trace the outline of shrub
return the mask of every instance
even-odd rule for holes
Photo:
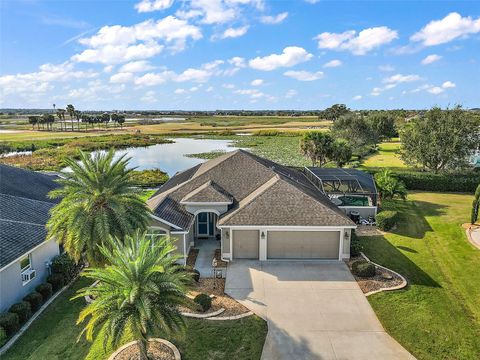
[[[198,304],[199,304],[202,309],[203,313],[204,312],[210,309],[211,307],[212,300],[208,294],[202,293],[201,293],[194,298],[194,302]]]
[[[47,283],[40,284],[40,285],[36,287],[36,291],[42,295],[43,301],[44,302],[45,302],[52,296],[53,292],[52,284],[51,284],[47,282]]]
[[[376,216],[376,223],[378,228],[384,231],[388,231],[392,229],[396,224],[398,215],[397,211],[386,210],[381,212]]]
[[[53,292],[55,292],[61,289],[65,284],[65,280],[63,275],[58,273],[54,273],[47,278],[47,282],[51,284]]]
[[[200,276],[200,272],[196,269],[191,269],[190,271],[192,274],[192,276],[195,281],[195,282],[199,282]]]
[[[32,313],[31,307],[29,302],[25,301],[21,301],[23,302],[16,303],[11,306],[9,310],[9,312],[17,314],[20,324],[24,323],[31,317]]]
[[[279,136],[282,134],[279,130],[273,129],[265,129],[263,130],[259,130],[254,132],[253,135],[258,136]]]
[[[53,273],[57,273],[62,275],[64,279],[65,283],[69,283],[75,277],[78,272],[79,267],[77,265],[74,260],[69,257],[67,253],[63,253],[54,257],[52,261],[51,268]]]
[[[31,312],[35,312],[42,306],[43,300],[43,295],[38,292],[34,291],[29,294],[23,298],[23,300],[29,303],[31,307]]]
[[[354,231],[353,230],[351,235],[350,250],[350,255],[356,257],[354,256],[359,256],[361,251],[363,250],[363,248],[360,242],[360,240],[356,235]]]
[[[354,274],[360,277],[374,277],[376,272],[375,265],[365,260],[360,260],[355,262],[352,265],[352,270]]]
[[[5,331],[8,337],[12,336],[14,334],[18,331],[20,327],[20,323],[18,315],[15,313],[8,312],[0,314],[0,327],[2,327]]]
[[[4,328],[0,326],[0,347],[1,347],[6,343],[7,339],[7,334]]]

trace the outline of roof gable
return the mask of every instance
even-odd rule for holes
[[[229,194],[217,184],[212,181],[208,181],[203,185],[188,194],[181,200],[180,204],[197,203],[210,203],[231,204],[233,201],[233,197]]]

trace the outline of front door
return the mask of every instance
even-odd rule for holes
[[[197,216],[197,236],[203,237],[214,236],[215,215],[216,214],[212,213],[202,212],[204,213],[199,213]]]

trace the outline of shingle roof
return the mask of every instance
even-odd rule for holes
[[[259,218],[263,217],[265,222],[281,222],[274,225],[301,224],[319,225],[323,221],[324,225],[332,225],[353,224],[347,216],[333,204],[319,191],[314,187],[302,172],[284,166],[252,154],[244,150],[236,150],[204,163],[200,166],[188,170],[173,177],[169,186],[161,188],[148,202],[155,215],[184,229],[193,224],[194,216],[186,211],[180,203],[184,198],[193,196],[200,187],[209,188],[208,193],[216,187],[232,197],[233,203],[229,210],[222,218],[239,209],[250,199],[256,202],[259,189],[263,187],[276,176],[278,182],[282,183],[282,191],[290,191],[290,201],[297,203],[296,207],[300,211],[294,212],[291,205],[289,215],[290,219],[276,218],[272,213],[283,207],[281,199],[289,194],[279,195],[277,186],[272,186],[276,194],[271,199],[265,198],[268,209]],[[237,217],[237,221],[243,220],[243,224],[248,225],[261,220],[254,219],[257,211],[252,210],[250,216],[246,215],[253,207],[249,206],[242,210],[242,217]],[[299,209],[305,204],[304,199],[315,202],[314,209],[319,211],[312,211],[312,207],[306,209],[310,214],[305,221],[301,219],[305,211]],[[181,176],[183,181],[178,181],[177,176]],[[210,189],[207,183],[214,184]]]
[[[181,201],[181,203],[187,202],[196,203],[203,203],[207,202],[212,203],[227,203],[231,204],[233,201],[233,197],[217,184],[212,181],[208,181],[203,185],[186,195]]]
[[[58,202],[47,197],[48,192],[60,186],[54,180],[59,177],[34,172],[0,164],[0,268],[15,260],[44,241],[47,233],[45,225],[49,217],[49,210]]]

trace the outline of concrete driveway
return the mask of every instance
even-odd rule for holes
[[[386,333],[344,262],[264,262],[243,260],[231,262],[228,266],[225,291],[268,322],[268,333],[262,356],[264,360],[299,359],[371,359],[415,359],[405,349]]]

